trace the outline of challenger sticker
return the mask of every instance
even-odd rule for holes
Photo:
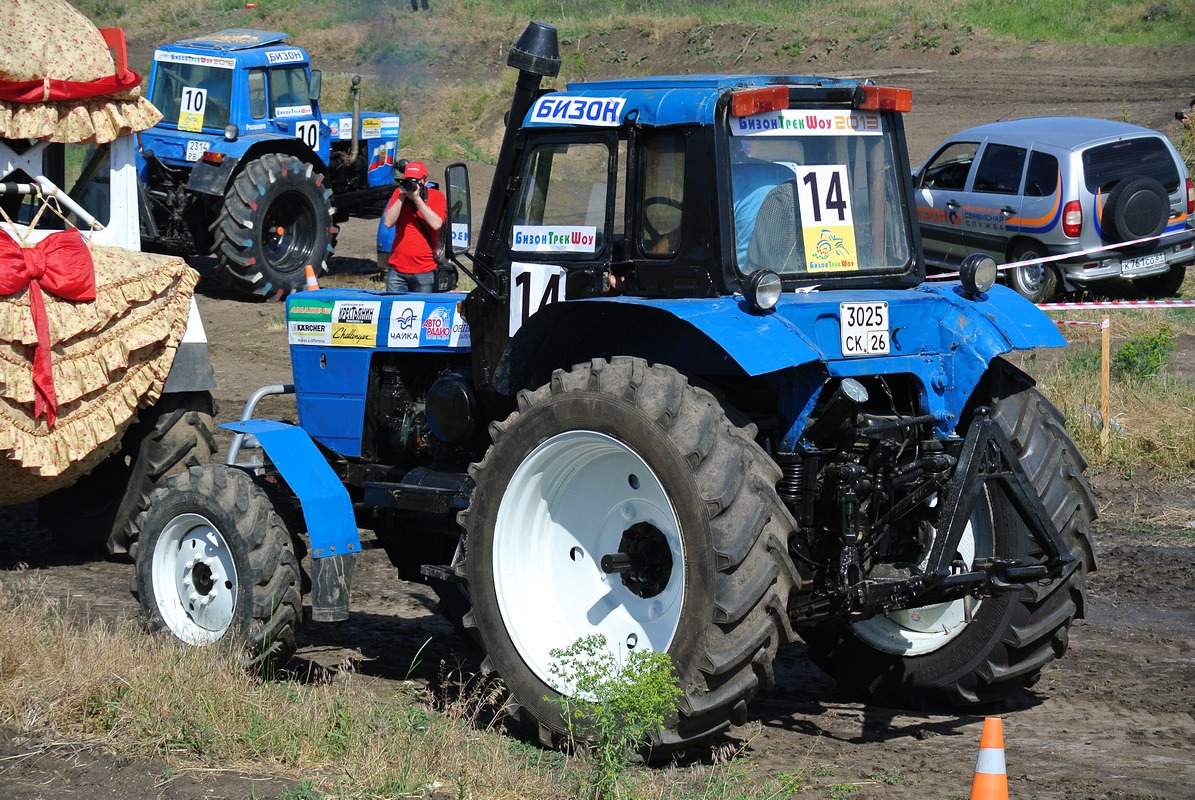
[[[557,94],[549,94],[537,100],[531,109],[529,118],[530,122],[550,123],[554,124],[615,127],[619,125],[626,98],[614,97],[607,98],[593,97],[562,96]]]
[[[380,315],[380,301],[336,301],[332,313],[331,336],[330,345],[338,346],[373,347],[377,341],[378,319]]]
[[[852,110],[817,109],[811,110],[786,109],[732,119],[731,134],[739,136],[764,136],[819,135],[830,136],[853,135],[882,135],[881,119],[878,113]]]
[[[288,340],[290,345],[329,345],[331,341],[331,322],[334,305],[330,302],[302,300],[293,302],[288,311]]]
[[[512,249],[521,252],[556,253],[594,253],[596,249],[596,226],[520,226],[516,225],[513,229]]]
[[[847,172],[845,165],[825,165],[798,168],[796,182],[804,248],[808,271],[813,272],[852,271],[859,270]]]
[[[362,130],[361,135],[361,139],[376,139],[381,137],[382,121],[378,118],[365,118],[361,120],[361,126]]]

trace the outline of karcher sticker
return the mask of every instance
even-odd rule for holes
[[[288,340],[290,345],[331,345],[331,322],[334,303],[321,301],[300,300],[293,301],[288,312]]]

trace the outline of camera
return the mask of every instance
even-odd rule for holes
[[[398,180],[398,184],[402,191],[408,193],[416,191],[418,187],[418,182],[414,179],[404,177]]]

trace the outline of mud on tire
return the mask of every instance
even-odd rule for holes
[[[518,395],[518,411],[491,427],[493,443],[483,460],[470,469],[477,489],[459,520],[466,532],[464,572],[473,606],[463,622],[486,648],[484,668],[498,672],[514,697],[516,715],[537,727],[540,741],[551,745],[564,731],[557,687],[550,686],[550,648],[566,648],[583,636],[602,632],[614,648],[648,647],[671,655],[683,694],[678,716],[668,722],[656,746],[659,753],[708,736],[746,719],[746,704],[759,690],[773,686],[772,663],[779,645],[792,639],[786,609],[797,578],[786,547],[794,523],[774,491],[779,470],[753,440],[753,430],[734,426],[712,395],[694,387],[677,371],[630,358],[613,358],[556,371],[547,385]],[[645,560],[624,573],[605,574],[601,556],[639,553]]]
[[[192,468],[153,493],[149,508],[137,518],[131,553],[136,565],[132,589],[149,630],[168,633],[186,644],[197,646],[216,644],[245,648],[245,662],[267,668],[282,663],[296,650],[296,632],[301,622],[301,571],[292,535],[264,489],[246,472],[220,464]]]
[[[126,553],[133,520],[147,507],[151,491],[165,479],[191,467],[209,463],[216,451],[213,418],[215,411],[214,399],[206,392],[164,394],[155,405],[139,412],[138,419],[125,433],[119,450],[104,460],[89,474],[70,486],[52,493],[39,502],[39,520],[59,547],[69,552],[92,556]]]
[[[941,635],[936,645],[909,637],[909,654],[898,655],[899,645],[877,649],[874,632],[866,642],[861,628],[845,624],[802,631],[812,660],[846,689],[875,701],[898,706],[969,705],[999,701],[1035,684],[1045,664],[1066,653],[1070,623],[1085,615],[1086,575],[1096,567],[1090,527],[1096,516],[1095,500],[1082,474],[1087,463],[1064,428],[1064,417],[1022,372],[997,359],[971,401],[970,414],[976,405],[991,405],[993,417],[1011,439],[1030,480],[1076,561],[1054,580],[1031,583],[1021,593],[1006,593],[983,599],[974,611],[974,620],[952,636]],[[996,490],[988,493],[995,553],[1015,557],[1039,552],[1009,500]]]
[[[212,227],[215,253],[221,266],[239,291],[262,297],[280,292],[285,295],[305,288],[305,267],[310,264],[318,275],[327,271],[327,260],[334,248],[336,231],[331,202],[332,190],[324,186],[324,176],[310,164],[290,155],[267,154],[249,162],[235,179],[225,195],[221,211]]]

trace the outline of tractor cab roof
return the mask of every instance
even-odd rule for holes
[[[849,103],[859,80],[798,76],[754,75],[674,75],[572,83],[563,91],[549,92],[538,99],[532,106],[524,122],[527,127],[616,126],[627,124],[662,126],[688,124],[713,124],[717,103],[729,91],[771,86],[789,86],[791,98],[819,104],[830,102]]]
[[[265,31],[243,28],[234,28],[179,41],[171,45],[163,45],[163,47],[184,47],[228,52],[239,51],[280,43],[289,39],[289,33]]]

